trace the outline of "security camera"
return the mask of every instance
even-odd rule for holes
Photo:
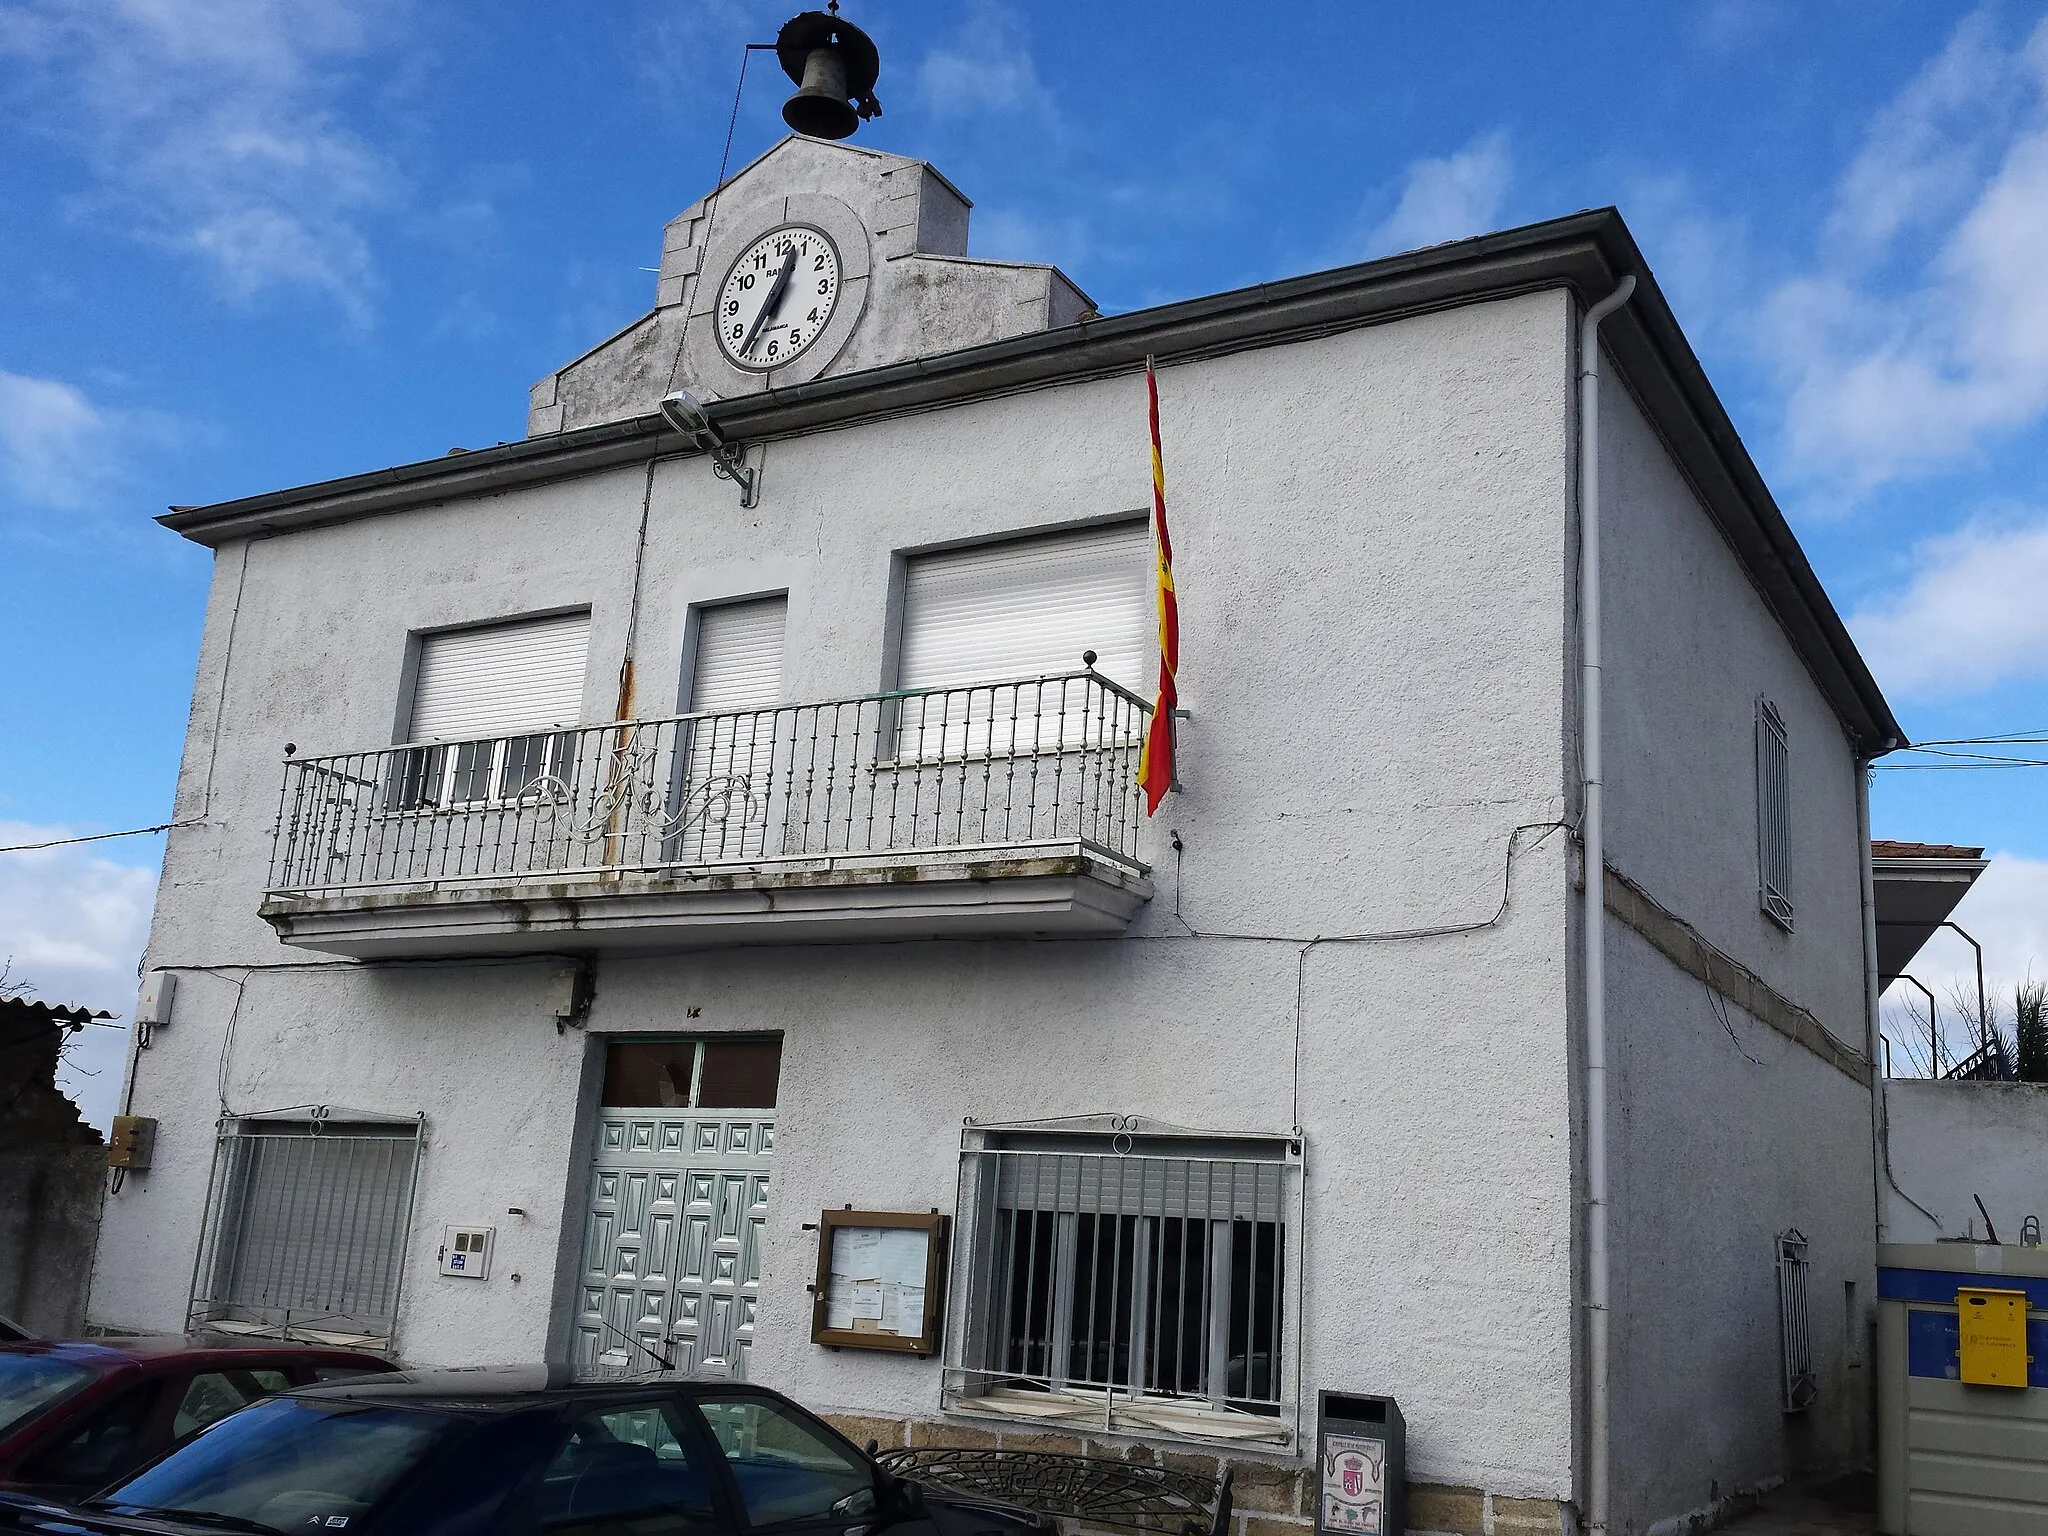
[[[703,405],[688,390],[678,390],[662,398],[659,408],[666,420],[679,432],[691,438],[700,449],[707,451],[724,443],[723,435],[711,421]]]

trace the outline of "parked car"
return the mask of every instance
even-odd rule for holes
[[[252,1536],[295,1536],[315,1530],[367,1536],[706,1536],[766,1530],[781,1536],[831,1536],[888,1529],[903,1536],[1051,1536],[1053,1522],[1021,1510],[924,1489],[890,1474],[823,1421],[773,1391],[734,1382],[664,1377],[641,1383],[574,1384],[557,1369],[533,1367],[420,1371],[287,1391],[225,1418],[133,1476],[72,1507],[0,1494],[0,1530],[58,1535],[244,1531]]]
[[[296,1386],[394,1370],[390,1363],[363,1351],[281,1342],[218,1344],[182,1337],[13,1342],[0,1344],[0,1488],[16,1488],[60,1498],[80,1497],[123,1477],[201,1428],[270,1393]]]

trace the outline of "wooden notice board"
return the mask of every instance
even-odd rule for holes
[[[828,1347],[874,1349],[929,1355],[939,1350],[948,1218],[935,1210],[927,1213],[860,1211],[849,1209],[823,1211],[818,1226],[818,1267],[813,1292],[813,1341]]]

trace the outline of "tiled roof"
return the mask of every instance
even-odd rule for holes
[[[1984,848],[1884,840],[1873,840],[1871,847],[1873,859],[1921,859],[1938,860],[1981,859],[1984,855]]]

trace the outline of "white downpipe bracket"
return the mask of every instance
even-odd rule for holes
[[[1581,323],[1579,371],[1579,608],[1582,655],[1580,698],[1580,747],[1582,774],[1583,918],[1585,1021],[1585,1098],[1587,1210],[1587,1339],[1588,1425],[1585,1492],[1588,1536],[1607,1536],[1610,1519],[1611,1444],[1608,1211],[1609,1198],[1604,973],[1604,785],[1601,746],[1601,646],[1598,404],[1601,321],[1629,300],[1637,281],[1627,274],[1611,294],[1588,309]]]

